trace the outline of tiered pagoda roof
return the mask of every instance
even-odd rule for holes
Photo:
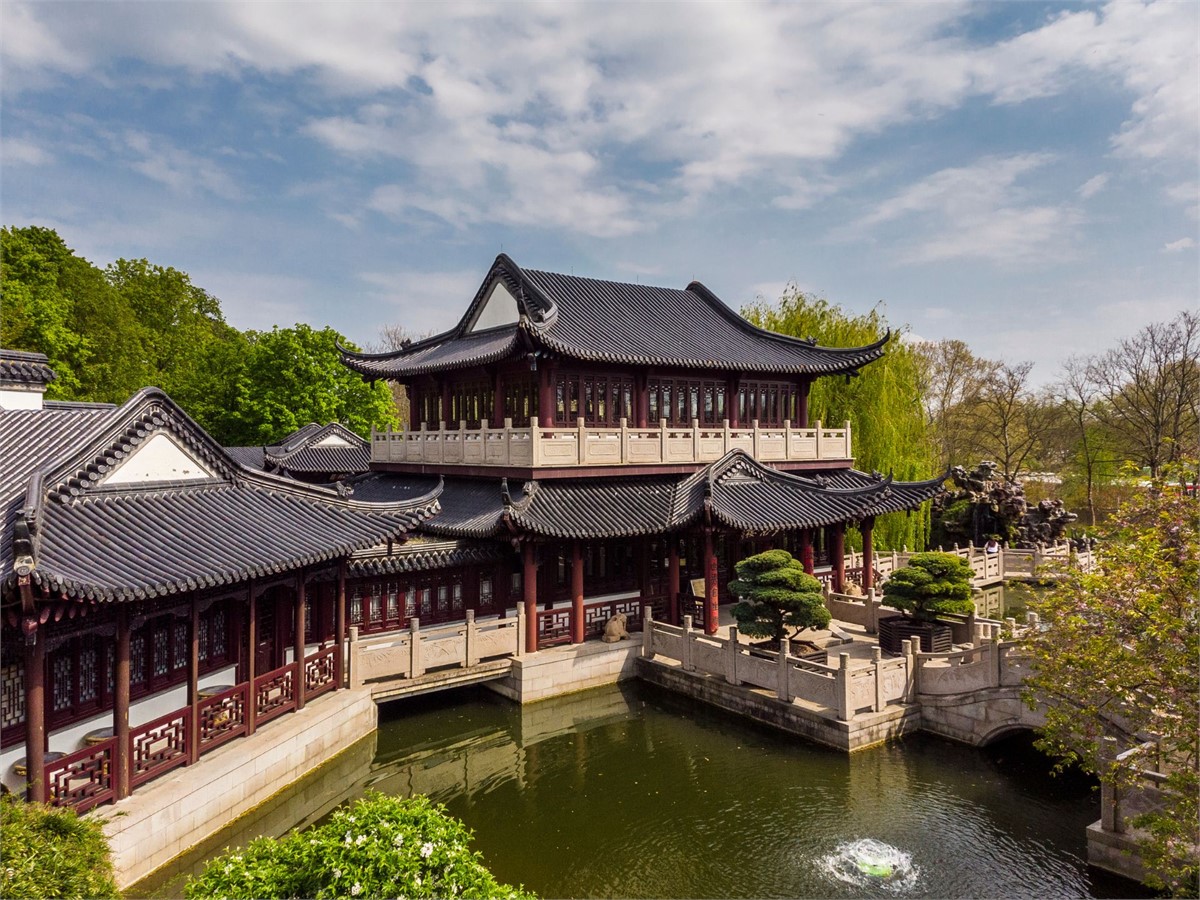
[[[342,350],[342,362],[368,378],[405,379],[420,375],[488,364],[516,355],[535,354],[614,364],[803,375],[849,374],[882,356],[887,337],[864,347],[840,349],[818,346],[814,341],[798,339],[757,328],[731,310],[705,286],[695,281],[682,290],[522,269],[506,255],[500,254],[459,324],[449,331],[388,353],[368,354]],[[516,304],[515,322],[484,328],[475,327],[499,283]]]
[[[368,503],[332,488],[314,486],[242,467],[161,391],[148,387],[119,408],[64,404],[37,410],[0,410],[0,458],[5,460],[0,486],[4,530],[0,551],[0,582],[11,587],[16,575],[30,574],[33,583],[68,598],[131,600],[229,584],[326,562],[401,536],[439,511],[437,482],[402,500]]]
[[[691,475],[641,476],[532,481],[513,492],[506,481],[447,479],[441,498],[442,513],[422,524],[421,531],[447,536],[479,538],[518,533],[553,538],[598,539],[667,533],[705,522],[756,533],[825,526],[917,507],[941,492],[944,476],[920,482],[901,482],[848,469],[809,477],[782,472],[760,464],[738,449]],[[354,496],[370,499],[409,497],[429,488],[430,477],[377,473],[353,481]]]

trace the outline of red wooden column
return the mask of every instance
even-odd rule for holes
[[[843,592],[845,581],[845,523],[839,523],[831,527],[832,546],[830,552],[832,567],[832,591],[839,593]]]
[[[874,517],[867,517],[861,522],[860,529],[863,540],[862,567],[862,585],[864,596],[868,590],[874,586],[873,575],[873,533]]]
[[[634,398],[635,402],[634,417],[634,424],[639,428],[648,428],[649,419],[649,376],[643,373],[635,376],[634,383],[635,387]]]
[[[504,386],[504,380],[498,368],[493,377],[493,407],[491,411],[491,419],[489,423],[489,427],[494,428],[503,427],[505,415],[503,390]]]
[[[704,630],[706,634],[711,635],[716,633],[718,625],[718,614],[719,594],[717,558],[714,549],[713,530],[707,527],[704,531],[704,573],[705,585]]]
[[[728,420],[731,428],[740,428],[739,394],[740,378],[734,377],[729,379],[727,383],[726,404],[726,417]]]
[[[668,594],[668,613],[671,624],[677,625],[681,623],[679,604],[680,582],[680,565],[678,543],[678,538],[674,535],[668,536],[669,550],[668,584],[667,588]]]
[[[186,733],[188,764],[195,763],[199,757],[199,719],[198,700],[199,656],[199,616],[197,596],[194,591],[191,596],[190,617],[190,630],[187,701],[190,712],[189,724]]]
[[[247,634],[249,647],[248,652],[247,679],[249,684],[245,712],[247,724],[247,735],[255,734],[257,718],[257,692],[255,684],[257,673],[256,657],[257,653],[257,600],[254,588],[254,582],[251,581],[247,589],[249,608]]]
[[[809,412],[808,407],[810,384],[810,380],[804,379],[799,382],[798,411],[798,419],[796,426],[801,428],[805,428],[809,427]]]
[[[344,683],[344,652],[346,629],[346,561],[344,557],[339,563],[335,603],[335,640],[337,648],[335,658],[335,689],[340,689]]]
[[[577,644],[584,642],[584,605],[583,566],[581,548],[579,539],[572,542],[572,599],[571,622],[571,642]]]
[[[538,372],[538,423],[540,427],[553,427],[555,420],[555,408],[554,385],[552,367],[544,361]]]
[[[26,637],[24,660],[26,734],[25,745],[28,788],[27,793],[28,799],[34,802],[45,802],[45,755],[46,747],[45,710],[45,635],[35,616],[29,616],[25,618]]]
[[[130,700],[131,644],[130,623],[127,607],[122,603],[118,608],[118,616],[114,668],[114,687],[113,732],[116,742],[114,758],[115,775],[114,784],[117,800],[123,799],[130,795],[130,727],[129,716]]]
[[[800,559],[805,572],[810,575],[814,574],[815,569],[814,564],[812,534],[812,529],[805,528],[800,531]]]
[[[645,611],[650,602],[650,560],[649,547],[646,541],[639,541],[636,545],[636,558],[639,576],[640,618],[644,617]]]
[[[537,569],[535,558],[535,549],[532,541],[526,541],[523,547],[523,576],[522,581],[524,605],[526,621],[525,649],[528,654],[538,650]]]
[[[296,666],[294,686],[294,692],[296,703],[296,709],[302,709],[305,704],[305,682],[306,678],[305,653],[305,614],[306,586],[303,571],[297,575],[297,582],[294,594],[294,655]]]

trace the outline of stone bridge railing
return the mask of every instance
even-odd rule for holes
[[[952,549],[937,548],[937,552],[952,553],[968,561],[974,572],[972,586],[980,587],[1010,578],[1031,578],[1046,566],[1069,567],[1085,573],[1093,571],[1096,565],[1095,550],[1074,550],[1067,541],[1053,544],[1041,545],[1031,549],[1002,548],[990,555],[982,548],[969,544],[965,549],[955,545]],[[895,571],[907,565],[915,553],[905,550],[876,553],[874,557],[874,567],[881,584]],[[845,556],[846,571],[862,568],[862,553],[853,551]]]
[[[859,711],[879,712],[890,703],[912,700],[911,664],[909,655],[884,660],[878,647],[873,648],[871,660],[852,667],[850,654],[841,654],[837,666],[793,656],[788,652],[763,651],[739,642],[736,628],[731,628],[729,637],[709,636],[692,628],[692,617],[686,616],[681,627],[655,621],[648,614],[642,625],[643,657],[650,659],[660,655],[680,662],[684,670],[723,677],[731,685],[747,685],[772,691],[779,699],[789,703],[798,699],[823,707],[842,721],[848,721]]]
[[[1029,673],[1030,658],[1015,640],[1024,629],[1038,627],[1037,616],[1031,613],[1025,625],[1018,626],[1012,618],[1003,623],[987,620],[972,621],[974,642],[960,649],[941,653],[920,653],[918,639],[903,642],[904,651],[900,656],[884,659],[879,647],[870,647],[870,660],[855,659],[848,653],[838,653],[838,665],[761,649],[739,642],[736,628],[731,628],[729,637],[708,636],[692,628],[692,617],[685,617],[683,626],[674,626],[653,620],[649,613],[642,624],[643,658],[662,657],[679,662],[683,670],[720,677],[732,685],[746,685],[769,690],[785,703],[800,700],[822,707],[841,721],[849,721],[858,713],[877,712],[894,703],[936,702],[939,698],[977,694],[979,702],[987,704],[994,688],[1017,689]]]
[[[350,687],[356,687],[385,679],[418,678],[430,670],[452,667],[469,668],[489,659],[523,655],[524,616],[520,609],[516,618],[475,621],[473,610],[467,610],[465,622],[421,630],[419,619],[412,619],[409,630],[366,639],[359,638],[356,626],[350,629]]]

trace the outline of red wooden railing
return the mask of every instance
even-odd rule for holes
[[[56,761],[45,765],[45,796],[48,802],[60,806],[71,806],[80,814],[97,805],[114,799],[115,793],[113,760],[115,756],[116,738],[110,738],[103,741],[67,755]]]
[[[335,688],[337,646],[334,646],[323,650],[319,650],[305,658],[304,665],[305,695],[307,701]]]
[[[290,663],[255,678],[254,683],[254,698],[257,714],[257,724],[260,725],[294,709],[296,705],[295,683],[297,664]]]
[[[200,755],[248,732],[248,703],[249,683],[242,683],[228,690],[200,700],[197,707],[199,726]]]
[[[546,610],[539,610],[537,614],[538,628],[538,649],[569,643],[571,639],[571,611],[569,607]]]
[[[135,787],[179,766],[187,763],[189,758],[187,740],[191,716],[191,707],[185,707],[130,729],[131,786]]]
[[[584,605],[584,639],[598,637],[603,634],[604,628],[609,619],[619,613],[627,615],[627,630],[632,631],[641,630],[643,601],[640,596],[621,599],[595,602]],[[572,608],[568,607],[557,607],[551,610],[538,610],[538,649],[569,643],[571,639]],[[665,619],[667,609],[667,597],[663,595],[645,599],[645,603],[653,609],[656,618]]]

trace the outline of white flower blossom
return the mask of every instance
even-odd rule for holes
[[[404,841],[404,836],[398,833],[394,838],[393,842],[396,847],[401,847]]]
[[[414,883],[417,887],[421,887],[422,881],[419,875],[415,875],[414,878]]]
[[[425,842],[420,849],[420,853],[423,858],[428,858],[432,854],[434,847],[433,843],[429,842]]]
[[[350,892],[352,896],[356,896],[360,894],[362,890],[361,883],[356,882],[351,886]]]
[[[355,840],[355,846],[361,846],[367,839],[366,834],[360,834]]]
[[[343,873],[341,869],[335,869],[333,874],[335,879],[340,879]]]

